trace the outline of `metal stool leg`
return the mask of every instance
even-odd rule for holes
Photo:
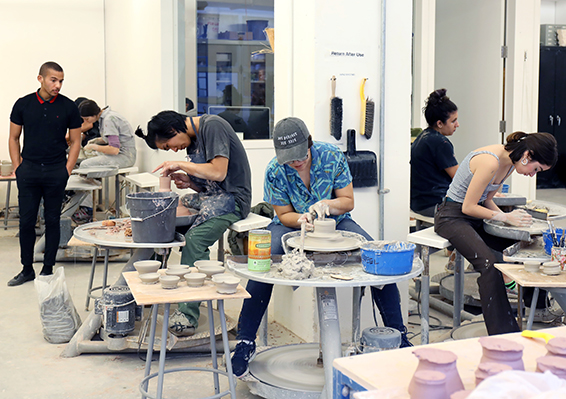
[[[94,253],[92,263],[91,271],[88,285],[86,301],[85,308],[88,312],[91,297],[93,281],[94,277],[96,264],[98,253],[98,248],[96,245],[94,248]]]
[[[104,248],[105,251],[104,260],[103,280],[102,291],[108,286],[107,282],[108,268],[109,255],[110,249],[108,248]]]
[[[164,379],[164,371],[167,347],[168,327],[169,314],[170,308],[170,304],[167,302],[164,306],[164,311],[162,331],[161,340],[161,344],[159,362],[158,380],[157,393],[157,399],[162,399],[162,395]]]
[[[461,323],[461,313],[463,309],[463,294],[465,273],[464,272],[464,258],[454,249],[456,252],[455,264],[454,273],[454,298],[453,303],[454,307],[453,320],[453,327],[459,327]]]
[[[540,290],[539,287],[535,287],[532,298],[529,316],[527,322],[527,330],[531,330],[533,325],[534,317],[536,309],[536,306]],[[518,326],[522,329],[522,325]]]
[[[157,322],[158,308],[159,304],[154,304],[156,305],[152,305],[151,313],[151,320],[150,333],[146,358],[144,377],[145,378],[150,375],[151,368],[151,364],[155,339],[155,335]],[[149,381],[146,381],[143,387],[146,393],[148,389]],[[142,399],[146,399],[146,396],[142,394]]]
[[[236,399],[236,385],[230,359],[230,350],[227,329],[224,309],[224,305],[223,300],[217,300],[217,305],[220,318],[222,334],[222,338],[223,342],[224,352],[226,356],[226,367],[228,375],[229,386],[230,390],[230,395],[232,399]]]
[[[209,322],[210,339],[211,353],[213,368],[217,370],[218,369],[217,354],[216,348],[215,329],[214,323],[213,304],[211,299],[205,302],[207,302]],[[217,373],[213,373],[215,394],[218,394],[220,391],[219,380],[219,376]],[[230,361],[229,352],[225,354],[227,364]]]
[[[421,258],[423,262],[424,267],[423,271],[421,275],[421,286],[420,290],[421,294],[421,345],[425,345],[429,343],[429,289],[430,284],[429,265],[429,247],[422,245],[421,248]]]

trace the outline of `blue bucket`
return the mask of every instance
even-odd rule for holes
[[[362,244],[361,249],[362,267],[365,272],[378,275],[401,275],[409,273],[412,269],[414,252],[416,244],[399,241],[372,241]]]
[[[553,244],[552,238],[549,229],[543,231],[543,233],[544,249],[547,255],[551,255]],[[554,230],[556,234],[556,238],[559,242],[564,233],[564,229],[558,228]]]

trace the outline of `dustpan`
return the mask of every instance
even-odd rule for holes
[[[376,154],[370,151],[356,151],[356,133],[354,129],[347,129],[347,150],[344,154],[347,160],[353,179],[353,188],[370,187],[374,187],[378,185],[377,172],[377,158]]]

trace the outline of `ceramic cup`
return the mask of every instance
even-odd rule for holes
[[[173,289],[177,288],[180,278],[179,276],[163,275],[162,274],[159,278],[162,288],[167,289]]]
[[[525,261],[524,263],[524,267],[525,271],[533,273],[535,272],[539,272],[540,270],[540,262],[530,261]]]
[[[536,371],[543,373],[548,370],[553,374],[562,379],[566,379],[566,359],[562,357],[556,356],[544,356],[536,359],[537,365]]]
[[[1,176],[10,176],[12,173],[12,163],[9,161],[2,161],[2,163],[0,167],[0,172]]]
[[[480,363],[492,362],[505,364],[510,366],[515,370],[525,371],[524,364],[522,357],[524,346],[514,341],[493,336],[482,337],[478,340],[482,347],[482,356]]]
[[[186,274],[184,277],[187,283],[187,286],[192,287],[199,287],[203,286],[205,278],[206,278],[206,274],[202,273],[189,273],[191,274]]]
[[[562,271],[565,270],[566,260],[566,247],[559,247],[553,246],[551,250],[551,260],[559,263],[560,264],[560,268]]]
[[[215,279],[216,288],[217,292],[223,294],[232,294],[236,292],[240,279],[234,276],[228,274],[224,276],[220,279]]]
[[[171,177],[169,176],[160,176],[159,179],[159,191],[162,192],[170,192],[171,190]]]
[[[159,280],[160,274],[155,272],[151,272],[153,273],[149,273],[139,274],[139,277],[143,284],[155,284]]]
[[[138,272],[140,274],[157,272],[161,265],[161,261],[151,260],[141,260],[143,261],[138,261],[134,262],[134,266],[135,268]]]
[[[549,275],[557,275],[561,273],[560,263],[555,261],[550,261],[552,262],[547,262],[543,263],[543,273]]]
[[[558,356],[566,358],[566,337],[556,337],[551,339],[550,339],[546,345],[547,353],[547,355],[556,356]]]

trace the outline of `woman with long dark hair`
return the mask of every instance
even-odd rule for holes
[[[557,159],[557,144],[555,138],[547,133],[533,133],[515,132],[508,136],[505,145],[499,144],[483,147],[469,153],[460,165],[443,201],[439,206],[435,218],[435,231],[450,242],[473,266],[480,275],[478,283],[483,315],[489,335],[520,331],[508,300],[502,274],[493,266],[497,259],[492,250],[500,252],[514,242],[510,240],[492,236],[485,232],[483,225],[483,219],[499,221],[513,226],[524,227],[532,224],[531,216],[519,208],[507,213],[501,211],[493,201],[493,197],[501,185],[513,171],[531,177],[541,171],[545,171],[553,167]]]

